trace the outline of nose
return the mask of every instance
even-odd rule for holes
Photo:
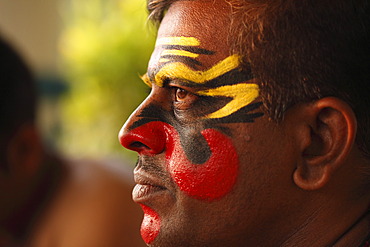
[[[137,152],[141,155],[153,155],[162,153],[164,151],[166,143],[166,134],[165,130],[164,123],[160,121],[153,121],[145,123],[137,127],[132,128],[133,124],[139,120],[146,120],[144,119],[139,119],[135,117],[134,113],[127,121],[121,129],[119,135],[119,139],[122,146],[126,148]]]

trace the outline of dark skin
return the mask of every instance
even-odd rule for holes
[[[229,4],[222,0],[178,1],[171,5],[159,28],[157,43],[148,67],[148,72],[144,79],[152,88],[151,93],[126,122],[119,135],[122,145],[139,153],[139,161],[134,173],[137,185],[134,191],[134,200],[143,206],[145,215],[141,233],[148,246],[359,246],[369,232],[366,215],[370,200],[361,187],[363,177],[359,168],[368,164],[354,144],[356,133],[356,118],[348,104],[336,98],[328,97],[313,102],[296,104],[287,111],[284,120],[279,123],[270,120],[261,105],[258,91],[259,79],[252,77],[248,70],[240,68],[238,62],[224,62],[235,54],[230,53],[228,42],[234,42],[228,34],[231,10]],[[179,44],[185,47],[194,47],[211,52],[199,54],[193,50],[181,48]],[[250,98],[250,102],[240,100]]]

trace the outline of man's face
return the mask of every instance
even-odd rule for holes
[[[133,199],[142,206],[145,214],[141,230],[144,240],[153,246],[243,246],[247,243],[253,243],[254,236],[267,233],[274,222],[285,216],[277,213],[283,207],[288,196],[291,183],[292,168],[284,164],[294,162],[283,156],[289,151],[289,140],[283,128],[269,121],[262,111],[258,82],[247,69],[242,70],[239,61],[239,55],[230,52],[229,45],[234,40],[229,35],[231,8],[225,1],[203,0],[201,1],[178,1],[171,6],[160,26],[156,46],[151,58],[147,73],[142,79],[153,88],[151,93],[132,115],[120,132],[120,138],[122,145],[139,153],[139,160],[134,172],[137,185],[133,192]]]

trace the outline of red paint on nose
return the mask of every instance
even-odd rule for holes
[[[222,198],[224,196],[229,193],[236,182],[238,172],[239,160],[235,149],[231,141],[231,139],[214,129],[207,129],[201,132],[208,144],[211,150],[211,156],[204,164],[192,164],[187,158],[185,153],[180,144],[179,136],[175,129],[170,126],[171,138],[168,142],[166,153],[167,163],[168,169],[179,188],[190,196],[198,199],[210,201]]]
[[[158,215],[154,210],[147,206],[142,204],[140,204],[144,212],[144,218],[141,227],[141,235],[145,243],[149,244],[154,241],[159,233],[160,229],[160,219]]]
[[[165,146],[166,142],[166,133],[164,130],[164,126],[163,122],[159,122],[150,122],[146,124],[140,126],[130,131],[123,132],[121,131],[119,138],[121,145],[128,149],[132,150],[144,155],[153,155],[158,154],[164,151]]]

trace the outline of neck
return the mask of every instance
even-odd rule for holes
[[[23,199],[5,219],[1,222],[0,229],[0,244],[4,241],[8,241],[17,243],[25,241],[31,233],[36,223],[40,218],[44,210],[50,202],[55,191],[59,186],[64,173],[65,173],[65,169],[60,160],[54,157],[48,156],[44,159],[41,169],[35,177],[33,181],[26,190],[27,190],[26,195]]]
[[[333,246],[334,247],[342,247],[351,246],[366,247],[370,246],[370,207],[369,209],[354,225],[349,228],[347,232],[342,235],[336,242]]]
[[[345,247],[351,246],[356,247],[365,247],[363,243],[369,238],[370,228],[370,214],[368,205],[362,204],[358,204],[351,207],[340,207],[340,205],[335,205],[314,213],[308,222],[305,222],[304,226],[300,228],[286,241],[279,246],[289,247],[292,246],[322,246]]]

